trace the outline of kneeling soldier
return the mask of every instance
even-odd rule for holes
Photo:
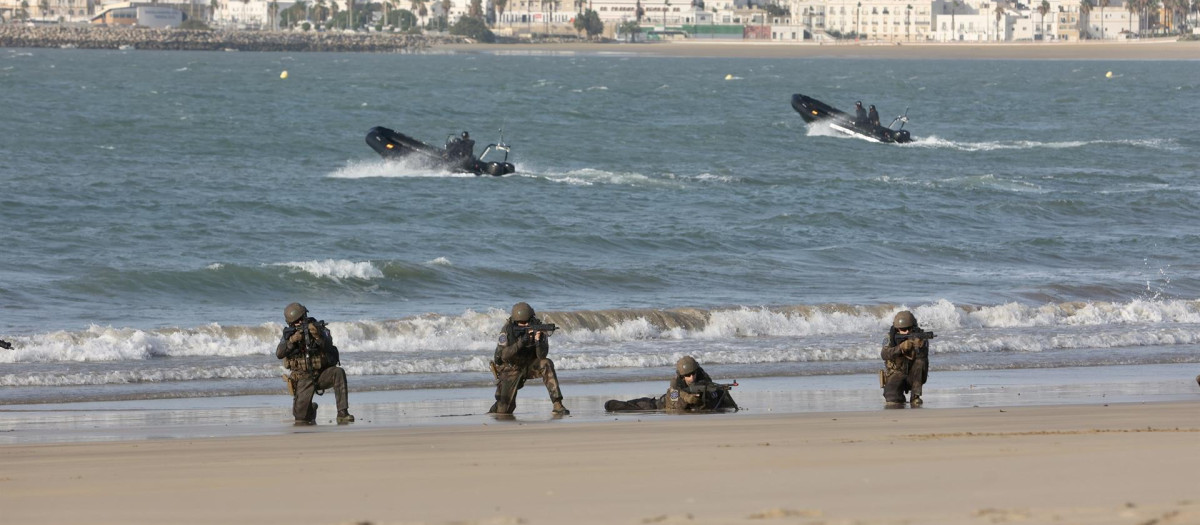
[[[296,425],[314,425],[318,405],[312,402],[313,394],[322,395],[326,389],[332,388],[336,399],[338,424],[351,424],[355,419],[348,411],[348,390],[345,370],[338,366],[340,359],[337,347],[333,345],[332,338],[324,322],[308,317],[308,310],[300,303],[290,303],[284,312],[287,324],[276,350],[277,359],[284,359],[284,366],[292,372],[285,379],[293,396],[293,413]]]
[[[562,396],[553,362],[548,357],[548,331],[540,328],[545,326],[536,316],[531,306],[523,301],[513,306],[510,317],[502,328],[492,362],[492,369],[497,381],[495,401],[488,413],[511,414],[515,411],[517,391],[522,388],[526,379],[542,378],[553,404],[553,413],[561,415],[570,414],[562,403]]]

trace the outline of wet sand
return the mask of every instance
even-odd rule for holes
[[[925,44],[876,44],[872,43],[806,44],[747,42],[710,42],[699,40],[660,43],[556,44],[454,44],[434,45],[433,51],[450,52],[514,54],[532,53],[543,54],[622,54],[649,56],[694,57],[799,58],[939,59],[1062,59],[1085,60],[1200,60],[1200,41],[1180,42],[1170,39],[1159,40],[1149,39],[1126,42],[1032,43],[1005,43],[983,44],[957,43]]]
[[[332,426],[310,427],[282,435],[0,447],[0,523],[45,524],[86,523],[283,523],[628,524],[651,523],[727,524],[1056,523],[1123,524],[1200,522],[1196,475],[1200,468],[1200,403],[1185,402],[834,412],[777,415],[649,417],[567,424],[554,420],[485,420],[474,425],[418,427],[369,430]]]

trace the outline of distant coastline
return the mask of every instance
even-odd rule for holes
[[[830,44],[745,41],[716,42],[709,40],[687,40],[657,43],[581,42],[545,42],[489,44],[475,43],[460,37],[383,33],[306,32],[286,31],[215,31],[77,26],[51,26],[29,27],[17,24],[0,25],[0,47],[18,48],[29,47],[52,48],[237,51],[312,52],[422,52],[512,54],[624,54],[645,56],[778,58],[959,59],[1200,60],[1200,40],[1180,41],[1173,39],[1150,39],[1120,42],[981,43],[888,43],[850,42]]]
[[[1174,39],[1155,39],[1124,42],[987,43],[983,44],[951,43],[890,44],[880,43],[806,44],[761,42],[719,42],[692,40],[657,43],[566,43],[488,44],[450,43],[433,46],[432,51],[451,52],[570,54],[610,54],[615,53],[650,56],[691,57],[805,58],[914,59],[1041,59],[1048,60],[1069,59],[1092,60],[1200,60],[1200,41],[1178,41]]]
[[[381,33],[222,31],[74,26],[52,26],[32,27],[16,24],[0,25],[0,47],[21,48],[25,47],[99,49],[119,49],[231,51],[334,52],[414,52],[428,49],[431,45],[457,42],[459,37],[435,37],[420,35]]]

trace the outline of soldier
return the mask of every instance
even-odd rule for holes
[[[497,381],[495,401],[488,413],[511,414],[515,411],[517,393],[527,379],[542,378],[553,404],[553,414],[566,415],[570,412],[562,404],[562,396],[553,362],[548,357],[548,332],[527,330],[530,326],[542,324],[529,304],[520,302],[513,306],[510,317],[502,328],[494,355],[492,369]]]
[[[868,122],[868,116],[867,112],[863,107],[861,101],[856,101],[855,106],[855,116],[853,124],[856,126],[865,126]]]
[[[338,349],[333,344],[331,335],[324,322],[308,317],[308,310],[300,303],[291,303],[283,310],[287,323],[276,351],[277,359],[283,359],[285,368],[291,371],[290,376],[285,376],[289,390],[293,395],[293,413],[296,425],[314,425],[318,405],[312,402],[313,394],[322,395],[326,389],[333,388],[338,411],[336,420],[338,424],[349,424],[356,420],[348,411],[348,390],[345,370],[338,366],[340,359]]]
[[[676,375],[669,385],[667,393],[656,398],[650,397],[634,399],[628,401],[610,400],[605,403],[605,410],[610,412],[629,411],[664,410],[675,412],[686,412],[727,410],[736,411],[738,406],[729,393],[729,385],[717,385],[692,356],[686,356],[676,361]]]
[[[869,105],[868,116],[868,120],[871,125],[876,126],[880,126],[880,118],[875,106],[873,105]]]
[[[927,333],[918,326],[915,316],[908,310],[896,314],[883,344],[881,355],[886,364],[883,381],[884,395],[888,407],[902,407],[906,401],[904,394],[911,391],[911,405],[915,407],[923,404],[922,397],[923,384],[927,381],[929,364],[928,359],[928,338],[917,335]]]

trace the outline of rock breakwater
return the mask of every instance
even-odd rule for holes
[[[452,37],[383,33],[367,33],[276,31],[217,31],[77,26],[52,26],[32,27],[16,24],[0,25],[0,47],[60,47],[87,49],[114,49],[131,47],[148,50],[171,50],[321,52],[409,52],[425,50],[432,45],[461,42],[460,37]]]

